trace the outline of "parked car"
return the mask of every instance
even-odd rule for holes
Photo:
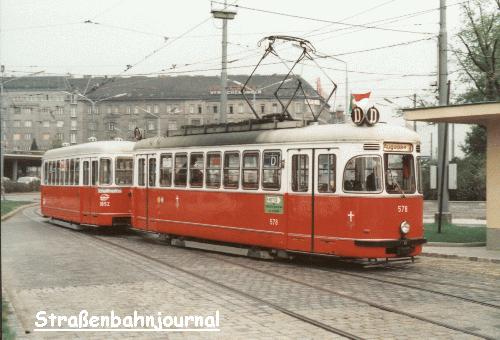
[[[26,177],[21,177],[17,179],[17,182],[20,183],[28,184],[36,182],[40,182],[40,178],[32,176],[24,176]]]

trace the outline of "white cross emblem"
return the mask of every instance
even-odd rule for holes
[[[351,221],[352,223],[352,218],[355,216],[352,212],[351,210],[348,215],[350,223]]]

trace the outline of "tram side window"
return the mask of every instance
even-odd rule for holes
[[[93,160],[91,163],[91,185],[94,186],[97,184],[98,172],[98,162],[97,160]]]
[[[69,185],[70,173],[71,171],[69,159],[66,159],[64,162],[64,167],[65,171],[64,182],[65,185]]]
[[[417,157],[417,174],[418,184],[417,188],[419,193],[423,194],[423,158],[421,157]]]
[[[203,153],[191,153],[190,156],[190,186],[193,187],[202,187],[203,185],[203,180],[204,174],[203,170],[204,164],[204,157]]]
[[[58,160],[57,162],[56,160],[56,171],[55,176],[56,174],[55,179],[55,185],[60,185],[59,178],[60,180],[60,162],[62,162]]]
[[[240,167],[239,152],[226,152],[224,155],[224,188],[235,189],[239,188],[239,179]]]
[[[112,183],[111,178],[111,163],[112,163],[111,159],[107,158],[102,158],[100,159],[99,178],[99,184],[102,185],[107,185]]]
[[[184,154],[175,154],[175,170],[174,185],[180,187],[185,187],[187,183],[187,154],[183,153]]]
[[[308,188],[309,178],[309,159],[308,155],[292,155],[292,191],[297,192],[307,192],[309,187]]]
[[[318,158],[318,192],[325,193],[331,193],[335,192],[336,188],[335,182],[336,174],[336,155],[332,154],[320,154]]]
[[[155,187],[156,185],[156,158],[152,157],[154,158],[149,158],[148,163],[149,161],[148,168],[148,186],[151,187]]]
[[[161,154],[160,161],[160,186],[165,187],[170,187],[172,183],[172,154]]]
[[[264,151],[263,156],[263,163],[262,186],[263,188],[269,190],[279,190],[281,186],[281,151]]]
[[[69,162],[69,185],[74,185],[74,175],[75,171],[74,166],[74,161],[72,158]]]
[[[385,154],[384,159],[386,187],[386,191],[391,194],[411,193],[415,193],[415,178],[413,156],[409,154]]]
[[[43,169],[43,184],[47,184],[48,168],[48,162],[44,162]]]
[[[360,156],[350,159],[346,165],[344,172],[343,184],[345,191],[360,192],[379,192],[382,190],[381,161],[379,156]]]
[[[74,183],[75,185],[79,185],[80,173],[80,161],[81,160],[77,159],[75,161],[75,168],[74,179]]]
[[[141,186],[145,186],[146,182],[145,181],[145,160],[144,158],[140,158],[138,162],[138,185]]]
[[[207,153],[207,162],[206,186],[212,188],[220,188],[221,182],[221,154],[218,152]]]
[[[84,161],[83,164],[83,185],[89,185],[89,161]]]
[[[117,158],[115,162],[115,184],[120,185],[131,185],[133,178],[133,158]]]
[[[243,160],[242,181],[242,185],[243,189],[259,189],[259,151],[247,151],[243,153]]]

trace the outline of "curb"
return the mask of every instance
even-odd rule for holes
[[[456,255],[446,254],[427,252],[423,252],[422,251],[421,256],[430,257],[444,258],[451,259],[459,259],[472,261],[477,262],[482,262],[500,264],[500,259],[496,259],[486,258],[471,256]]]
[[[40,204],[39,202],[35,202],[37,203],[25,204],[17,208],[1,217],[1,220],[2,222],[8,219],[20,211],[26,208],[36,206]]]
[[[426,243],[427,246],[438,247],[479,247],[486,246],[486,242],[475,242],[461,243],[441,242],[430,242]]]

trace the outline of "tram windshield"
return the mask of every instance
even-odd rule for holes
[[[344,172],[344,178],[343,182],[344,186],[344,191],[351,192],[378,192],[382,191],[381,157],[377,156],[358,156],[349,160],[346,165]]]
[[[412,155],[408,154],[385,154],[384,156],[386,191],[390,194],[415,193],[416,188],[415,179],[414,160]]]

